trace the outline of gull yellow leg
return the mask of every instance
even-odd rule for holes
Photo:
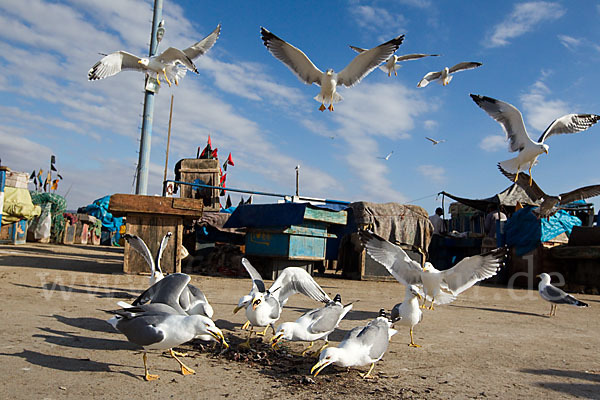
[[[530,164],[529,168],[528,172],[529,170],[529,177],[530,175],[529,181],[529,185],[532,186],[532,178],[531,173],[532,165]]]
[[[431,310],[434,310],[434,297],[432,297],[431,303],[429,308],[427,309]]]
[[[421,347],[421,346],[415,343],[414,344],[413,335],[413,330],[414,329],[410,328],[410,335],[411,341],[409,345],[411,347]]]
[[[267,325],[264,330],[260,332],[256,332],[256,335],[259,336],[265,336],[266,333],[270,326],[271,325]]]
[[[167,82],[170,88],[172,85],[172,84],[168,78],[166,73],[166,69],[163,69],[162,71],[164,75],[165,79]]]
[[[170,350],[170,354],[180,365],[181,369],[181,373],[184,375],[188,375],[195,374],[195,371],[192,369],[188,367],[176,356],[175,352],[171,349]]]
[[[248,329],[250,325],[250,321],[248,320],[241,328],[242,330],[246,330]]]
[[[157,72],[156,79],[159,86],[161,85],[161,84],[159,76],[159,75]]]
[[[321,352],[327,347],[328,347],[329,343],[330,342],[326,341],[325,342],[321,348],[319,348],[315,354],[316,355],[320,355]]]
[[[395,68],[394,71],[395,76],[398,76],[397,71]]]
[[[303,351],[299,354],[302,356],[305,356],[306,352],[313,347],[314,343],[315,342],[311,341],[309,346]]]
[[[250,339],[253,333],[254,333],[253,328],[252,326],[248,333],[247,340],[241,344],[240,343],[239,347],[244,348],[250,349]]]
[[[517,182],[520,170],[518,169],[515,177],[514,182]]]
[[[153,375],[149,374],[147,364],[147,355],[145,351],[143,354],[144,369],[145,377],[146,382],[147,381],[150,381],[159,379],[159,375]]]
[[[388,70],[388,77],[391,77],[391,70]]]
[[[373,379],[373,375],[372,377],[371,373],[374,368],[375,363],[372,363],[370,368],[368,372],[365,374],[358,374],[364,379]]]

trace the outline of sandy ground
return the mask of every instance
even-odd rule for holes
[[[385,398],[417,399],[510,398],[600,398],[600,296],[580,295],[592,307],[581,309],[559,306],[556,318],[542,316],[551,308],[533,291],[477,286],[462,294],[455,303],[426,312],[424,319],[415,329],[415,340],[422,348],[409,348],[408,328],[400,327],[383,359],[376,364],[373,381],[362,380],[356,371],[329,367],[313,380],[308,373],[315,360],[271,351],[263,342],[253,342],[256,352],[240,353],[235,350],[245,334],[239,328],[245,321],[243,313],[231,314],[239,298],[249,292],[250,279],[193,276],[193,283],[203,289],[215,310],[214,319],[232,345],[232,351],[219,355],[219,350],[195,342],[181,347],[190,354],[186,361],[198,373],[192,376],[182,376],[175,361],[156,352],[149,354],[150,371],[161,375],[158,381],[144,382],[141,352],[104,321],[110,316],[102,311],[116,308],[116,301],[132,299],[148,285],[148,277],[121,275],[122,249],[99,247],[28,244],[20,246],[0,246],[1,339],[0,346],[0,398],[52,399],[93,397],[104,398],[283,398],[362,398],[375,395]],[[344,302],[355,301],[354,309],[330,338],[335,346],[347,331],[374,318],[381,307],[390,308],[404,296],[404,288],[397,283],[348,281],[333,277],[316,279],[331,296],[341,293]],[[305,297],[293,296],[284,310],[281,321],[293,320],[317,304]],[[295,343],[284,346],[284,350],[300,350],[303,345]]]

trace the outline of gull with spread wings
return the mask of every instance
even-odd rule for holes
[[[358,54],[340,73],[335,73],[333,69],[328,69],[324,72],[317,68],[304,52],[275,35],[261,26],[261,35],[265,45],[272,55],[283,63],[302,81],[309,85],[314,83],[321,87],[320,93],[314,99],[321,102],[320,111],[324,111],[326,102],[330,103],[328,110],[333,111],[333,104],[342,100],[342,96],[336,91],[338,85],[351,87],[359,83],[362,79],[394,53],[402,43],[404,35],[398,36],[378,46]]]
[[[433,71],[426,74],[418,84],[417,87],[421,88],[426,86],[433,81],[437,81],[444,86],[449,84],[453,77],[451,74],[462,71],[472,69],[479,67],[484,64],[478,62],[461,62],[449,68],[447,67],[440,71]]]
[[[434,146],[438,144],[442,143],[446,141],[445,139],[437,140],[432,138],[426,137],[425,138],[430,141],[431,141]]]
[[[360,231],[360,238],[368,254],[377,262],[384,266],[393,277],[404,285],[422,285],[425,293],[425,298],[431,298],[431,304],[429,309],[433,309],[433,303],[444,304],[451,302],[461,293],[480,281],[495,276],[502,266],[507,251],[503,248],[498,248],[483,254],[464,258],[452,268],[442,271],[436,270],[431,263],[426,262],[424,268],[417,262],[411,259],[402,248],[368,231]]]
[[[518,181],[520,170],[528,167],[530,179],[528,184],[532,185],[531,172],[532,167],[537,163],[537,158],[543,153],[548,154],[549,147],[545,142],[549,137],[559,134],[570,134],[585,131],[600,120],[600,116],[593,114],[568,114],[556,119],[549,125],[536,142],[531,139],[526,130],[522,115],[518,109],[511,104],[486,96],[470,94],[474,102],[501,125],[509,142],[509,152],[518,152],[517,157],[498,163],[505,171],[516,172],[514,182]]]
[[[540,217],[549,217],[555,213],[562,206],[577,200],[582,200],[600,195],[600,185],[592,185],[583,187],[564,193],[555,196],[546,194],[527,173],[520,173],[517,179],[516,174],[504,170],[501,165],[497,165],[502,174],[512,181],[516,182],[526,193],[534,201],[541,201],[539,208],[539,213]]]
[[[202,40],[183,50],[172,47],[170,47],[160,54],[152,57],[139,57],[125,51],[119,51],[106,55],[91,68],[88,72],[88,80],[97,80],[106,78],[115,75],[123,70],[130,70],[143,72],[149,75],[156,76],[157,82],[160,86],[160,75],[163,75],[170,87],[172,78],[177,86],[180,80],[186,73],[188,69],[198,75],[198,70],[192,61],[206,53],[215,43],[220,33],[221,26],[219,24],[212,33]]]
[[[439,56],[439,54],[431,54],[416,53],[412,54],[409,54],[398,56],[394,54],[391,55],[384,64],[380,65],[379,67],[382,71],[387,73],[388,77],[391,77],[392,70],[397,77],[397,70],[402,66],[400,62],[404,61],[420,59],[425,57],[432,56]],[[350,45],[350,48],[360,54],[368,50],[362,48]]]
[[[241,345],[249,348],[251,337],[253,333],[252,327],[265,327],[264,331],[256,334],[264,335],[270,326],[275,334],[274,324],[279,318],[283,307],[291,295],[300,293],[315,300],[326,304],[332,301],[306,270],[298,267],[288,267],[283,270],[267,291],[262,277],[246,258],[242,258],[242,263],[252,279],[252,289],[250,293],[242,297],[233,311],[236,314],[240,309],[245,308],[247,318],[251,326],[246,342]]]

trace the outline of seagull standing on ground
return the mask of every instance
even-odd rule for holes
[[[320,93],[314,99],[321,102],[320,111],[326,110],[325,102],[330,103],[328,110],[333,111],[333,104],[342,100],[342,96],[337,93],[336,89],[338,85],[351,87],[357,84],[374,69],[392,55],[402,43],[405,35],[400,35],[393,39],[358,55],[339,73],[335,73],[332,69],[328,69],[324,72],[317,68],[307,56],[299,49],[281,39],[263,27],[261,27],[261,34],[264,44],[273,55],[282,62],[302,81],[309,85],[314,83],[321,87]]]
[[[160,376],[149,374],[147,364],[147,350],[154,349],[168,349],[170,354],[179,364],[183,375],[195,374],[194,370],[186,366],[177,356],[172,348],[192,340],[200,335],[207,335],[217,341],[221,342],[223,346],[228,347],[222,332],[209,318],[198,315],[184,316],[165,304],[151,304],[113,311],[109,311],[116,315],[107,321],[116,329],[125,335],[129,341],[143,347],[144,374],[147,381],[156,380]]]
[[[421,296],[418,287],[414,285],[406,285],[406,293],[403,301],[392,308],[391,313],[391,318],[393,325],[397,324],[409,326],[410,330],[410,347],[422,347],[413,341],[413,329],[418,323],[422,321],[423,315],[419,303]]]
[[[560,289],[550,284],[551,278],[547,273],[543,273],[537,276],[541,278],[541,280],[538,285],[538,289],[541,297],[545,300],[551,303],[551,309],[548,317],[555,316],[556,310],[558,304],[564,304],[573,305],[579,307],[588,307],[588,304],[581,301],[566,293]]]
[[[157,83],[160,85],[160,75],[163,75],[169,86],[171,86],[171,81],[169,77],[178,85],[179,79],[183,77],[188,69],[198,75],[198,70],[192,61],[206,53],[215,43],[220,33],[221,26],[219,24],[212,33],[202,40],[183,50],[171,47],[167,49],[159,55],[151,57],[140,57],[124,51],[118,51],[107,55],[95,64],[88,72],[88,80],[97,80],[106,78],[115,75],[123,70],[130,70],[143,72],[151,76],[156,76]]]
[[[543,218],[552,216],[561,206],[578,200],[582,200],[600,195],[600,185],[592,185],[583,187],[564,193],[554,196],[545,193],[527,173],[520,173],[517,179],[516,174],[508,172],[498,165],[498,167],[502,174],[512,181],[517,183],[527,194],[533,201],[542,201],[539,207],[539,216]]]
[[[328,336],[338,327],[339,323],[352,308],[352,303],[343,306],[341,302],[341,297],[338,293],[333,300],[321,308],[314,309],[304,314],[294,322],[284,322],[278,328],[275,335],[271,339],[273,349],[284,340],[295,341],[310,341],[310,345],[300,354],[303,355],[311,348],[316,340],[324,339],[325,343],[315,354],[319,354],[324,348],[328,346]]]
[[[417,87],[421,88],[426,86],[433,81],[437,81],[444,86],[449,84],[453,77],[451,74],[462,71],[472,69],[479,67],[484,64],[478,62],[462,62],[457,64],[450,68],[446,67],[440,71],[433,71],[426,74],[418,84]]]
[[[242,258],[242,263],[252,279],[253,285],[250,294],[242,297],[233,311],[235,313],[242,308],[246,308],[246,315],[251,326],[246,342],[241,346],[250,347],[250,338],[253,333],[253,327],[265,327],[264,331],[256,335],[264,335],[270,326],[275,334],[274,323],[279,319],[283,306],[291,295],[300,293],[320,302],[327,303],[332,302],[330,298],[316,282],[307,271],[298,267],[289,267],[284,269],[273,283],[269,290],[266,290],[263,279],[247,259]]]
[[[388,77],[391,77],[391,73],[394,72],[394,75],[397,76],[397,70],[403,66],[399,63],[404,61],[420,59],[425,57],[432,56],[439,56],[439,54],[430,54],[416,53],[414,54],[409,54],[398,56],[394,54],[388,58],[384,65],[378,66],[382,71],[387,73]],[[358,53],[362,53],[368,50],[350,45],[350,48]]]
[[[506,249],[499,248],[483,254],[464,258],[450,269],[442,271],[437,270],[431,263],[426,262],[424,268],[417,262],[411,259],[402,248],[368,231],[360,231],[360,238],[368,254],[376,261],[385,267],[394,278],[404,285],[423,285],[426,300],[430,297],[431,303],[429,309],[433,309],[434,302],[438,304],[446,304],[452,301],[461,293],[480,281],[494,276],[503,265],[503,261],[506,254]],[[442,288],[449,291],[451,293],[444,292]]]
[[[530,138],[526,130],[521,113],[517,108],[510,104],[490,97],[471,94],[473,101],[489,115],[501,125],[509,142],[509,152],[518,152],[517,157],[498,163],[504,170],[517,173],[513,181],[517,182],[520,170],[528,167],[530,179],[529,185],[532,185],[531,172],[533,165],[537,164],[537,157],[543,153],[548,154],[549,146],[544,142],[552,135],[576,133],[586,130],[600,120],[600,116],[593,114],[568,114],[556,119],[549,125],[536,142]]]
[[[364,327],[357,327],[350,331],[344,338],[338,347],[329,347],[323,350],[320,355],[319,360],[312,368],[310,372],[314,374],[315,378],[326,366],[333,364],[343,367],[363,366],[371,364],[369,371],[364,374],[360,374],[362,378],[367,379],[372,378],[371,373],[376,362],[382,358],[388,347],[390,338],[398,332],[391,328],[391,323],[387,318],[385,314],[385,310],[381,309],[378,317],[370,322]]]

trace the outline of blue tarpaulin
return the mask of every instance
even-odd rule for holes
[[[506,245],[516,248],[516,253],[519,257],[535,249],[540,243],[548,241],[565,232],[569,235],[571,233],[573,226],[579,226],[582,224],[580,219],[569,214],[565,210],[560,210],[552,216],[546,220],[545,218],[540,219],[531,211],[536,207],[528,206],[517,211],[506,222],[504,226],[504,240]]]
[[[113,244],[118,242],[120,238],[120,234],[119,232],[120,228],[123,223],[123,218],[115,218],[108,210],[110,199],[110,195],[106,196],[96,200],[91,204],[81,208],[77,211],[83,213],[93,216],[102,221],[102,227],[111,232],[115,232],[113,239]]]

